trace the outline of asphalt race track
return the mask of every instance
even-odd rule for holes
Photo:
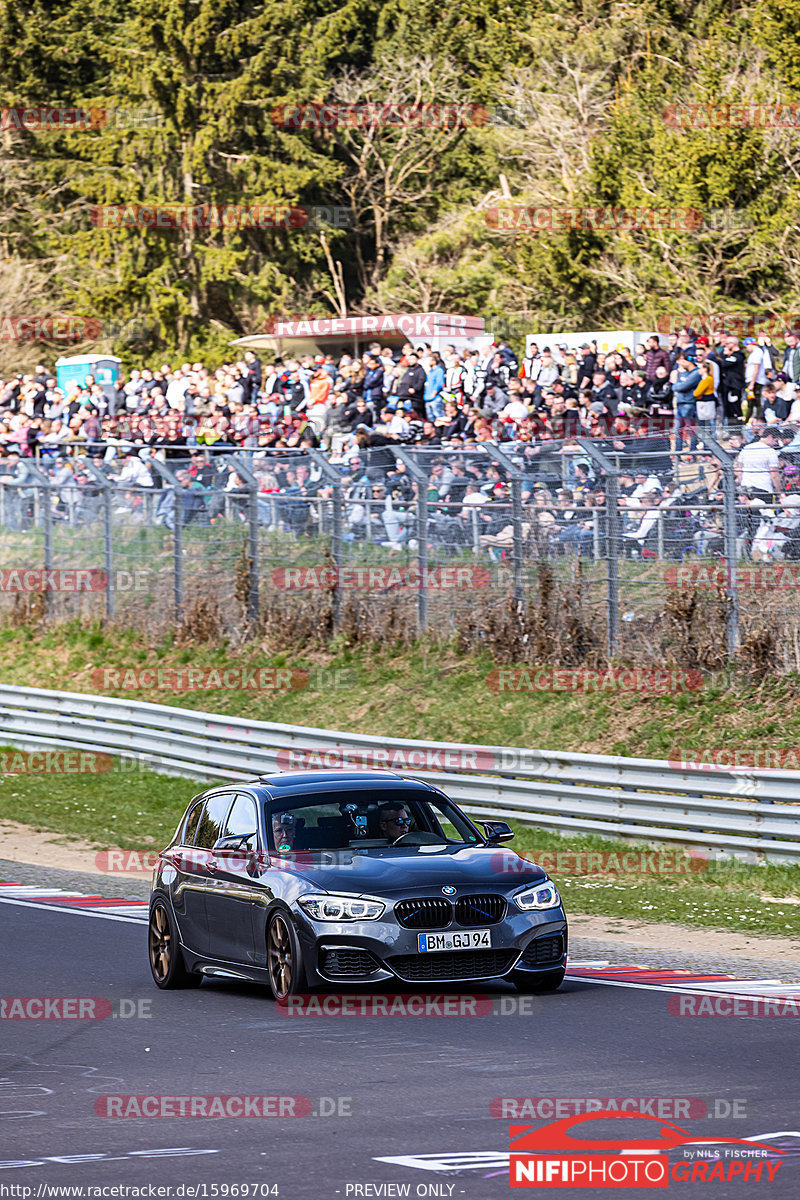
[[[287,1016],[257,987],[209,980],[197,991],[161,993],[152,985],[147,964],[144,923],[7,903],[0,904],[0,934],[3,950],[2,997],[106,998],[112,1011],[101,1019],[2,1019],[0,1028],[0,1196],[52,1197],[47,1187],[172,1186],[171,1197],[237,1195],[221,1185],[242,1185],[290,1200],[409,1195],[476,1198],[508,1195],[508,1122],[492,1115],[492,1102],[504,1097],[696,1097],[725,1115],[685,1122],[693,1135],[742,1137],[798,1131],[798,1020],[762,1018],[679,1018],[668,1012],[666,992],[569,980],[555,996],[524,998],[524,1011],[501,1016],[501,1006],[520,1008],[515,990],[469,988],[470,994],[495,995],[495,1012],[488,1016]],[[109,1117],[96,1114],[107,1096],[308,1096],[312,1114],[268,1117]],[[790,1148],[774,1180],[670,1183],[671,1193],[681,1195],[800,1197],[799,1133],[777,1141]],[[559,1188],[561,1196],[602,1196],[609,1189]],[[539,1196],[551,1190],[532,1186],[527,1193]]]

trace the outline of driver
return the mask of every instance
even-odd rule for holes
[[[273,813],[272,818],[272,831],[275,848],[280,851],[294,850],[296,825],[295,817],[290,813]]]
[[[379,817],[379,826],[382,836],[386,837],[392,844],[409,830],[412,822],[405,807],[402,803],[387,802],[381,806],[378,813]]]

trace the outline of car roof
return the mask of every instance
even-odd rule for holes
[[[372,790],[376,789],[401,790],[429,793],[433,790],[429,784],[417,779],[406,778],[393,771],[356,771],[320,770],[287,772],[261,776],[249,782],[249,786],[268,790],[273,796],[306,795],[336,791]]]

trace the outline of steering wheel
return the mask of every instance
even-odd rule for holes
[[[446,840],[439,836],[423,830],[409,830],[402,834],[395,841],[389,844],[393,847],[397,846],[405,841],[405,839],[417,839],[406,843],[410,845],[441,844]]]

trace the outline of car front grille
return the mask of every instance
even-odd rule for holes
[[[398,921],[404,928],[419,929],[436,929],[445,928],[452,921],[452,906],[449,901],[437,898],[421,898],[412,900],[403,900],[395,905],[394,911]]]
[[[564,939],[562,934],[540,937],[532,941],[526,948],[518,965],[524,968],[530,968],[559,963],[564,954]]]
[[[362,977],[372,974],[379,968],[379,964],[372,954],[365,950],[342,947],[321,950],[319,957],[319,971],[326,976],[339,978],[350,977]]]
[[[455,908],[456,920],[460,925],[478,927],[499,923],[505,917],[507,905],[505,899],[498,895],[489,894],[487,895],[470,895],[459,898],[456,903]]]
[[[504,974],[510,967],[516,957],[517,951],[507,949],[451,952],[437,952],[424,954],[399,956],[387,959],[386,964],[403,980],[411,982],[442,981],[454,981],[467,979],[490,978]]]
[[[499,923],[506,915],[507,905],[503,896],[491,894],[477,894],[460,897],[453,905],[449,900],[433,897],[403,900],[396,904],[394,911],[398,921],[403,927],[413,929],[444,929],[454,920],[463,927],[481,927]]]

